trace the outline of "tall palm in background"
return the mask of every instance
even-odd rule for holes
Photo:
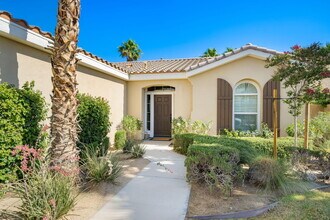
[[[77,60],[76,56],[79,27],[80,7],[80,0],[58,0],[58,7],[57,24],[56,26],[53,53],[51,57],[52,70],[53,74],[52,79],[53,89],[52,98],[51,137],[52,138],[50,152],[52,164],[60,166],[62,168],[70,170],[78,165],[76,159],[78,152],[76,147],[77,137],[77,107],[78,105],[76,97],[77,93],[76,66]]]
[[[122,45],[118,47],[118,52],[119,52],[121,57],[126,57],[126,60],[129,61],[135,61],[139,59],[141,55],[142,52],[137,43],[130,39],[127,41],[122,43]]]
[[[214,48],[208,48],[203,54],[201,57],[215,57],[219,55],[217,52],[218,51]]]

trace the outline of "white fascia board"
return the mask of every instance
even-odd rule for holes
[[[247,56],[251,56],[256,58],[264,60],[271,56],[272,54],[255,50],[251,49],[248,49],[248,50],[232,55],[228,57],[212,63],[208,64],[207,64],[204,66],[187,72],[187,77],[190,77],[204,72],[217,67],[228,63]]]
[[[51,46],[52,46],[53,42],[52,40],[45,37],[31,30],[25,28],[6,19],[0,17],[0,35],[1,35],[19,42],[44,51],[49,51],[45,49]]]
[[[13,40],[32,47],[43,51],[51,54],[51,51],[46,49],[52,46],[54,41],[41,35],[35,32],[25,28],[6,19],[0,17],[0,35]],[[128,74],[120,71],[103,63],[81,53],[77,53],[77,58],[80,60],[80,64],[99,71],[104,73],[124,80],[128,80],[129,78]]]
[[[120,71],[108,65],[94,59],[84,54],[80,53],[77,54],[77,59],[79,59],[78,65],[79,64],[80,64],[107,74],[110,75],[111,75],[124,80],[128,80],[129,78],[128,74]]]
[[[180,79],[187,79],[186,73],[155,73],[151,74],[131,74],[130,77],[130,81],[140,81],[157,80],[163,80]]]

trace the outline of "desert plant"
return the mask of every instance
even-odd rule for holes
[[[143,156],[146,152],[146,147],[140,144],[137,144],[133,146],[131,152],[133,158],[139,158],[143,157]]]
[[[110,130],[111,125],[110,120],[110,107],[107,100],[101,97],[95,97],[85,94],[78,94],[77,97],[80,103],[78,107],[78,118],[79,126],[81,131],[78,135],[79,139],[78,145],[82,154],[86,147],[93,147],[98,148],[99,153],[108,151],[101,148],[107,148],[107,135]],[[103,154],[99,156],[104,156]]]
[[[115,154],[110,154],[107,156],[112,165],[112,171],[109,178],[109,181],[113,183],[117,183],[117,178],[121,176],[122,174],[122,165],[120,163],[118,156]]]
[[[84,162],[82,166],[82,169],[84,172],[86,180],[87,180],[94,183],[107,182],[115,182],[116,179],[121,175],[122,167],[119,163],[119,159],[118,158],[115,154],[111,154],[111,153],[106,156],[98,156],[93,152],[91,152],[88,150],[85,151]]]
[[[131,139],[127,139],[125,142],[123,149],[123,152],[125,153],[129,153],[133,150],[132,149],[136,143],[135,141]]]
[[[50,166],[49,160],[43,155],[43,151],[38,150],[24,146],[17,146],[12,153],[20,155],[22,159],[20,170],[22,172],[23,178],[19,181],[13,184],[13,191],[21,201],[21,205],[18,207],[17,215],[23,219],[59,219],[64,218],[67,213],[74,207],[77,196],[77,191],[75,185],[75,179],[73,178],[71,173],[67,173],[65,170],[58,166]]]
[[[130,139],[134,139],[134,135],[135,135],[137,131],[141,130],[142,126],[142,121],[132,116],[128,115],[126,117],[125,115],[122,121],[122,129],[126,131],[127,138]]]
[[[267,191],[271,192],[275,191],[281,194],[289,194],[297,192],[302,192],[308,189],[307,184],[306,184],[291,176],[289,172],[289,166],[285,162],[280,160],[276,160],[270,157],[266,156],[260,156],[252,163],[249,169],[249,179],[251,183]]]
[[[126,131],[124,130],[118,130],[117,132],[116,130],[115,136],[114,145],[116,149],[123,149],[124,146],[126,141]]]

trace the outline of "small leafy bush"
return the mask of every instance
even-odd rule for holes
[[[270,129],[266,123],[261,123],[261,129],[260,131],[256,130],[252,131],[248,130],[247,131],[233,130],[224,129],[224,134],[228,137],[258,137],[269,138],[273,137],[273,133]]]
[[[182,118],[184,117],[179,116],[181,117],[175,118],[172,120],[172,133],[173,135],[178,134],[189,133],[190,125],[190,120],[186,120]]]
[[[297,192],[302,192],[308,189],[307,185],[296,179],[290,177],[288,173],[289,169],[288,165],[282,161],[271,158],[267,156],[261,156],[256,159],[252,164],[249,169],[249,179],[251,183],[267,191],[271,192],[276,191],[282,194],[289,194]]]
[[[22,89],[18,89],[5,83],[0,84],[0,160],[0,182],[14,181],[17,177],[17,168],[16,164],[20,162],[20,157],[11,155],[11,152],[15,146],[26,144],[39,148],[44,147],[40,144],[44,142],[40,141],[38,143],[38,137],[41,131],[41,122],[45,119],[46,113],[46,107],[45,100],[40,91],[34,90],[34,82],[29,83],[25,83]]]
[[[174,137],[173,149],[177,152],[178,152],[185,155],[187,154],[187,151],[190,145],[191,146],[193,144],[194,140],[194,134],[184,133],[186,134],[176,134]]]
[[[25,121],[23,129],[23,144],[26,144],[30,146],[36,146],[39,136],[41,132],[42,126],[40,122],[45,121],[47,112],[47,107],[45,99],[42,95],[41,91],[34,89],[35,84],[33,80],[32,82],[27,82],[23,85],[22,89],[18,90],[22,99],[24,108],[26,109],[26,113],[24,115],[24,121]]]
[[[313,145],[322,150],[324,150],[330,153],[330,112],[319,112],[317,116],[312,119],[310,123],[310,126],[313,131]]]
[[[123,148],[123,152],[125,153],[129,153],[133,150],[132,149],[136,143],[134,140],[128,139],[125,141],[125,144]]]
[[[172,124],[172,133],[173,135],[180,134],[188,133],[201,134],[208,134],[211,128],[211,122],[206,123],[199,120],[193,121],[192,121],[189,119],[184,119],[180,116],[181,117],[175,118],[173,119]]]
[[[89,95],[85,94],[78,94],[77,99],[78,97],[79,102],[78,111],[79,117],[78,115],[79,126],[81,130],[78,136],[79,140],[78,145],[80,148],[82,155],[86,147],[93,147],[97,148],[108,147],[107,144],[109,145],[107,138],[107,135],[110,130],[111,125],[109,117],[110,117],[110,107],[108,103],[104,98],[98,97],[93,97]],[[98,150],[98,152],[105,152],[105,150]]]
[[[122,129],[126,131],[127,137],[129,139],[134,139],[134,135],[135,135],[137,131],[141,130],[142,126],[142,121],[132,116],[128,115],[126,117],[125,115],[122,121]]]
[[[298,122],[297,125],[297,136],[299,137],[303,137],[304,135],[304,123],[300,122]],[[291,124],[286,128],[286,132],[288,136],[293,137],[294,137],[294,124]]]
[[[187,179],[191,182],[205,184],[211,189],[209,190],[217,189],[227,195],[230,194],[233,188],[233,185],[236,180],[242,180],[243,174],[241,169],[238,164],[240,160],[239,157],[239,152],[237,149],[216,144],[193,144],[188,150],[187,157],[185,161],[185,165],[187,168]]]
[[[114,145],[116,149],[123,149],[124,146],[126,141],[126,131],[124,130],[118,130],[118,132],[117,130],[115,134],[115,138],[114,142],[115,141]]]
[[[143,156],[146,152],[146,147],[141,145],[142,144],[137,144],[135,145],[134,145],[131,151],[132,157],[135,158],[142,158]]]

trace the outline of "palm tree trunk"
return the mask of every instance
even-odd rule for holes
[[[77,167],[78,151],[76,147],[77,137],[77,109],[78,103],[76,98],[77,92],[76,67],[77,60],[76,57],[79,26],[80,8],[80,0],[59,0],[58,5],[57,27],[56,25],[53,53],[51,57],[52,70],[53,74],[52,81],[53,85],[52,100],[51,137],[52,138],[50,152],[52,164],[70,170]]]

